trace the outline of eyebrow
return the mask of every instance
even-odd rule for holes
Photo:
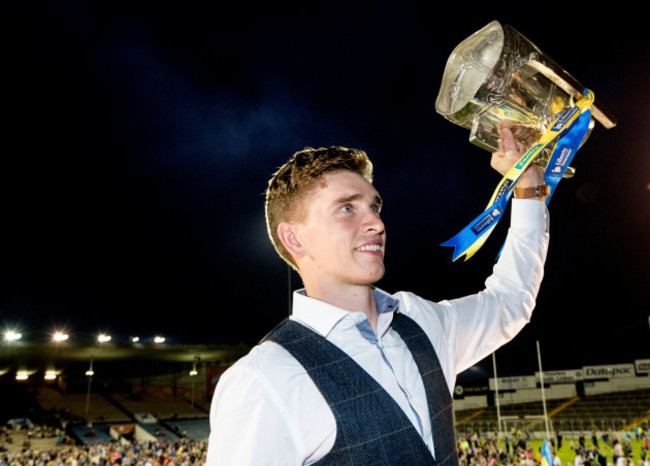
[[[363,197],[361,194],[357,193],[347,196],[343,196],[335,200],[332,204],[333,205],[356,201],[362,199]],[[383,200],[378,194],[374,196],[372,204],[381,207],[383,204]]]

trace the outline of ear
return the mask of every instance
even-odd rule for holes
[[[295,258],[301,257],[305,254],[305,250],[298,237],[297,227],[294,223],[283,222],[278,225],[277,231],[280,240],[289,253]]]

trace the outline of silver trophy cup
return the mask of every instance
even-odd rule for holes
[[[436,111],[452,122],[470,130],[470,142],[490,152],[498,151],[499,125],[508,119],[516,139],[528,148],[534,144],[557,116],[572,106],[576,96],[582,95],[585,89],[579,82],[525,37],[510,26],[502,26],[498,21],[494,21],[460,43],[453,51],[447,63],[436,103]],[[589,129],[582,142],[589,137],[594,119],[607,128],[616,126],[616,119],[599,104],[591,107],[592,117]],[[537,165],[545,167],[554,146],[552,144],[534,160]],[[564,177],[571,177],[574,173],[574,169],[569,166]]]

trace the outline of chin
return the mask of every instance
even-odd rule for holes
[[[375,273],[370,277],[369,278],[368,285],[372,285],[376,283],[382,279],[385,273],[385,271],[383,268]]]

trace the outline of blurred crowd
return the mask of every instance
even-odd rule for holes
[[[184,438],[171,441],[160,440],[139,442],[133,441],[129,443],[112,441],[107,444],[87,445],[79,445],[60,430],[55,429],[47,432],[57,438],[54,446],[42,449],[32,445],[31,439],[48,437],[31,436],[17,448],[8,448],[15,437],[11,429],[4,428],[0,433],[0,466],[90,466],[94,465],[151,466],[191,466],[204,464],[207,450],[207,442],[199,442]],[[34,430],[46,431],[45,427]]]
[[[79,445],[60,428],[29,425],[20,437],[16,436],[14,426],[0,427],[0,466],[101,466],[110,465],[133,466],[196,466],[205,464],[208,442],[199,442],[186,438],[170,441],[162,439],[142,442],[135,441],[125,442],[112,441],[107,444]],[[540,448],[534,448],[530,432],[524,431],[511,431],[499,442],[496,434],[465,433],[458,436],[459,466],[650,466],[650,455],[647,432],[637,427],[632,433],[624,433],[620,436],[612,432],[604,433],[592,432],[590,436],[581,434],[567,442],[559,431],[549,442],[552,465],[543,460]],[[53,439],[52,447],[42,448],[34,447],[35,439]],[[21,439],[22,443],[9,448],[16,438]],[[564,461],[556,454],[561,451]]]
[[[650,456],[648,432],[636,427],[633,432],[624,432],[621,437],[612,432],[604,433],[593,432],[590,438],[581,433],[577,439],[573,439],[568,443],[564,441],[562,433],[558,432],[549,441],[549,455],[543,463],[541,448],[534,449],[531,434],[526,431],[511,431],[499,442],[496,433],[484,435],[469,432],[458,436],[458,450],[460,466],[496,466],[500,465],[525,466],[650,466]],[[634,441],[638,448],[633,448]]]

